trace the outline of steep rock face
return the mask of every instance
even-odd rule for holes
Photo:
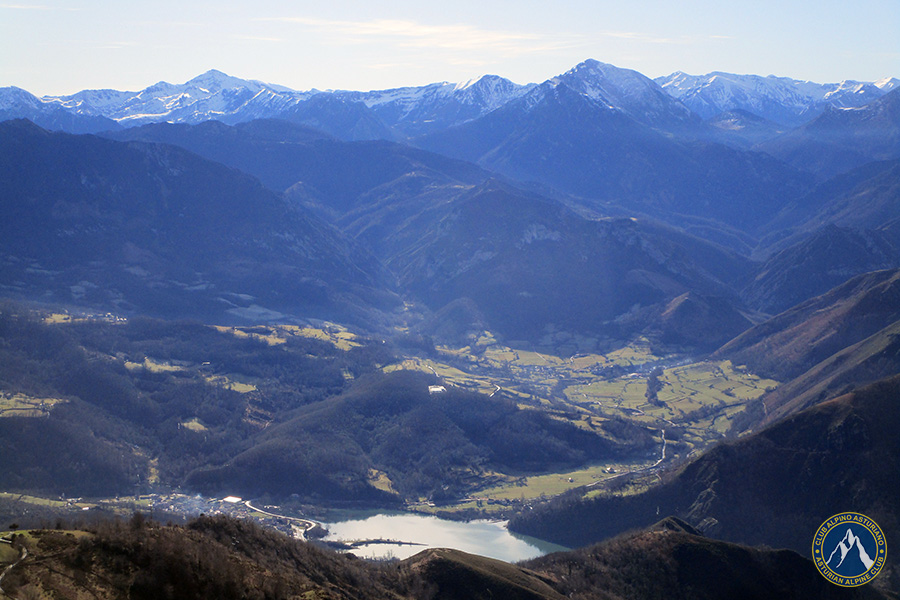
[[[91,136],[54,135],[29,123],[12,121],[0,128],[3,173],[0,194],[6,215],[1,226],[5,284],[11,292],[28,297],[50,292],[44,299],[131,311],[136,308],[170,316],[216,315],[230,309],[249,315],[255,306],[277,311],[310,310],[317,313],[354,314],[390,300],[382,293],[390,281],[376,260],[328,226],[261,186],[257,180],[172,146],[112,142]]]

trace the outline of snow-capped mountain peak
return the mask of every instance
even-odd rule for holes
[[[889,92],[895,89],[900,86],[900,79],[892,77],[885,77],[874,82],[873,86],[874,85],[885,93]]]
[[[650,127],[671,132],[697,128],[700,120],[738,109],[782,125],[795,126],[814,118],[828,106],[843,108],[861,107],[899,86],[899,79],[886,78],[873,83],[850,81],[825,85],[782,77],[732,74],[719,72],[696,76],[679,71],[653,81],[636,71],[589,59],[541,84],[519,85],[498,75],[484,75],[457,83],[441,82],[421,86],[368,91],[329,91],[323,93],[342,103],[357,103],[356,112],[378,131],[391,130],[399,136],[416,136],[477,119],[517,99],[533,107],[548,91],[560,85],[591,100],[594,105],[621,112]],[[316,90],[298,91],[283,86],[235,77],[213,68],[179,85],[161,81],[140,91],[86,90],[71,95],[37,98],[22,89],[5,87],[0,92],[0,108],[5,118],[35,118],[36,114],[54,112],[54,119],[43,119],[46,124],[71,122],[61,117],[65,113],[84,123],[82,131],[98,131],[117,125],[131,126],[160,121],[196,123],[214,118],[230,124],[260,118],[298,118],[295,108],[321,93]]]
[[[553,85],[563,84],[597,102],[622,111],[639,121],[649,125],[666,127],[686,122],[694,118],[690,110],[674,98],[663,91],[659,84],[634,70],[621,68],[589,58],[565,73],[549,80]]]
[[[212,69],[186,82],[183,87],[189,89],[194,88],[210,94],[229,89],[248,89],[257,92],[268,86],[261,82],[253,80],[246,80],[231,76],[214,69]]]
[[[87,90],[68,96],[49,97],[42,98],[42,102],[56,104],[81,115],[104,116],[123,124],[132,125],[161,121],[195,123],[211,119],[229,120],[233,122],[272,115],[309,97],[311,93],[297,92],[281,86],[274,86],[255,80],[243,80],[214,69],[206,72],[182,84],[173,84],[162,81],[137,92],[124,92],[113,90]]]
[[[466,81],[455,84],[454,91],[459,91],[464,90],[470,88],[474,86],[483,79],[493,77],[489,75],[483,75],[483,76],[472,78]]]
[[[603,98],[614,99],[647,97],[658,85],[634,70],[623,69],[591,59],[581,63],[565,73],[554,79],[596,100]]]
[[[434,129],[462,123],[482,116],[527,93],[534,85],[519,85],[497,75],[485,75],[459,83],[440,82],[418,87],[408,87],[366,92],[336,92],[340,97],[365,103],[386,123],[392,124],[408,135],[419,135]]]
[[[13,86],[0,88],[0,110],[12,110],[20,108],[35,108],[39,106],[41,102],[38,98],[26,90]]]

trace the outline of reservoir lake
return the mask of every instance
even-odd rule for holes
[[[405,559],[429,548],[450,548],[510,562],[515,562],[566,549],[555,544],[509,532],[505,522],[483,520],[464,522],[446,520],[431,516],[407,514],[379,514],[370,517],[323,524],[329,532],[323,541],[344,543],[352,546],[350,552],[361,557],[373,559]]]

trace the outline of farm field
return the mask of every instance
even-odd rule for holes
[[[40,417],[48,415],[51,409],[56,405],[67,402],[65,399],[57,398],[36,398],[28,396],[24,394],[15,394],[0,392],[0,418],[5,417]]]
[[[435,358],[407,356],[403,362],[388,366],[386,370],[410,369],[433,373],[445,384],[469,388],[487,394],[501,394],[517,403],[521,408],[546,411],[555,418],[568,421],[584,429],[599,432],[604,421],[624,419],[649,431],[662,445],[666,429],[670,442],[666,460],[682,459],[727,436],[736,418],[749,408],[758,410],[761,395],[779,385],[775,380],[761,378],[743,367],[727,361],[692,360],[689,356],[654,356],[647,341],[640,339],[607,354],[582,354],[569,357],[505,347],[485,331],[472,345],[460,348],[439,347]],[[642,471],[658,462],[662,455],[657,454],[643,462],[599,464],[573,471],[525,477],[498,474],[486,479],[487,487],[456,504],[436,508],[423,504],[415,507],[423,512],[477,510],[492,512],[503,510],[506,505],[560,494],[570,489],[594,485],[627,472]],[[650,379],[655,379],[656,398],[647,397]]]
[[[445,383],[492,394],[502,392],[524,407],[545,410],[592,431],[601,420],[624,417],[648,428],[680,427],[686,429],[692,445],[703,445],[725,436],[733,419],[767,391],[775,388],[779,382],[762,378],[729,361],[695,361],[688,356],[655,356],[647,341],[640,339],[607,354],[584,354],[567,357],[554,356],[548,353],[509,348],[496,342],[491,334],[485,333],[471,346],[460,348],[439,347],[435,359],[409,356],[401,363],[390,365],[386,370],[410,369],[433,373]],[[648,381],[652,376],[657,380],[656,398],[651,401],[648,397]]]
[[[298,405],[297,385],[306,380],[295,376],[296,368],[314,370],[312,359],[324,366],[334,365],[311,401],[326,400],[362,371],[354,365],[357,355],[375,357],[370,368],[388,371],[413,370],[433,375],[437,384],[472,391],[527,411],[537,411],[604,439],[578,462],[546,463],[547,472],[517,472],[486,463],[455,473],[463,483],[456,496],[443,497],[435,508],[423,497],[408,496],[414,510],[506,512],[508,507],[582,488],[588,493],[627,473],[654,476],[656,469],[674,465],[722,438],[747,429],[766,410],[758,398],[778,384],[727,361],[711,361],[678,354],[659,355],[648,340],[640,337],[600,352],[596,341],[577,344],[592,351],[572,354],[546,346],[508,346],[487,330],[469,337],[464,346],[435,346],[403,330],[381,350],[381,339],[371,340],[346,327],[318,321],[315,325],[189,326],[185,328],[205,344],[200,351],[180,346],[183,337],[161,328],[158,337],[122,336],[122,341],[103,346],[97,357],[113,359],[149,386],[210,386],[238,394],[220,396],[232,403],[243,425],[259,431],[278,421],[282,410]],[[197,443],[221,432],[218,412],[185,412],[175,424],[186,433],[185,443]],[[0,416],[43,416],[62,399],[33,398],[8,392],[0,398]],[[381,466],[369,470],[366,479],[374,489],[394,495],[396,474]],[[160,327],[100,316],[107,339],[116,339],[118,329]],[[166,463],[149,451],[144,457],[151,464],[146,482],[158,483]],[[51,314],[44,323],[90,330],[77,321],[92,319]],[[281,365],[282,355],[293,361],[289,370],[272,370],[270,365]],[[220,344],[243,358],[233,361],[220,352]]]
[[[284,344],[291,337],[296,336],[316,339],[330,343],[342,350],[348,350],[361,345],[355,341],[357,336],[343,325],[327,322],[323,322],[316,327],[312,326],[302,326],[283,324],[249,327],[237,327],[215,326],[217,330],[235,335],[237,337],[258,339],[272,345]]]

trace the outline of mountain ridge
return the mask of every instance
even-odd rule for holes
[[[163,121],[193,123],[215,118],[232,124],[256,118],[271,118],[307,102],[314,96],[322,94],[365,105],[376,118],[403,136],[417,136],[479,117],[534,90],[538,83],[516,84],[498,75],[483,75],[461,83],[440,83],[372,91],[316,90],[297,91],[286,86],[235,77],[212,69],[179,85],[162,81],[136,92],[106,89],[84,90],[68,95],[34,97],[25,104],[15,102],[0,90],[0,116],[35,119],[41,112],[65,113],[68,119],[84,121],[79,131],[63,121],[57,121],[59,127],[69,127],[69,132],[101,131],[102,124],[109,128]],[[774,121],[780,120],[760,109],[760,100],[752,102],[735,99],[717,104],[714,115],[695,101],[703,79],[739,81],[745,97],[754,89],[744,81],[753,77],[760,97],[771,97],[774,83],[802,91],[780,96],[792,100],[792,108],[803,106],[802,114],[809,118],[816,116],[825,106],[854,107],[875,99],[897,87],[895,78],[885,78],[876,82],[843,82],[836,84],[815,84],[787,78],[743,76],[717,72],[704,76],[691,77],[679,72],[652,80],[636,72],[590,59],[547,81],[561,81],[579,88],[576,81],[587,72],[601,73],[607,78],[614,72],[618,84],[612,88],[587,82],[582,89],[589,94],[600,94],[633,116],[642,117],[631,109],[628,97],[643,88],[644,108],[650,96],[660,114],[667,114],[671,125],[696,118],[691,111],[705,119],[733,109],[744,109]]]
[[[68,303],[78,300],[109,310],[130,313],[136,309],[178,317],[248,315],[265,306],[261,314],[310,310],[323,315],[333,311],[349,316],[365,306],[388,306],[392,279],[373,256],[303,208],[291,204],[248,175],[171,145],[113,141],[90,135],[80,136],[44,130],[26,120],[0,123],[0,196],[6,216],[2,224],[3,283],[14,296]]]
[[[822,84],[771,75],[764,77],[757,75],[741,75],[716,71],[703,75],[696,76],[677,71],[667,76],[659,77],[654,80],[668,93],[679,100],[704,119],[710,119],[721,113],[737,109],[741,109],[785,126],[797,126],[813,119],[829,107],[847,108],[858,107],[873,101],[897,87],[894,78],[885,78],[876,82],[843,81],[839,83]]]

